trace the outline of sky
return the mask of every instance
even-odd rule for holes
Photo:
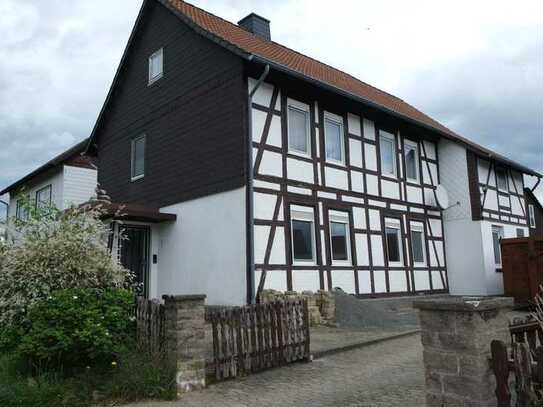
[[[235,23],[253,11],[271,20],[271,32],[274,40],[349,73],[370,84],[404,99],[458,133],[543,173],[543,4],[542,0],[492,1],[444,1],[338,0],[334,2],[320,0],[193,0],[192,3]],[[141,0],[1,0],[0,5],[0,175],[0,188],[5,187],[89,135],[104,101],[141,4]]]

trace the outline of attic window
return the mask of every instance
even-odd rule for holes
[[[163,74],[163,47],[149,57],[149,85],[153,83],[162,78]]]

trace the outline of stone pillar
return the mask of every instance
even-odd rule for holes
[[[513,302],[512,298],[470,297],[445,297],[414,301],[414,307],[419,309],[425,373],[427,407],[496,407],[495,380],[489,364],[491,340],[496,339],[510,343],[508,328],[508,312],[512,310]]]
[[[206,384],[205,365],[205,295],[186,295],[170,296],[163,296],[165,303],[166,337],[167,351],[177,367],[176,379],[178,395],[194,390],[205,388]]]

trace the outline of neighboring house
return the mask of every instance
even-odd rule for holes
[[[518,230],[528,231],[523,194],[523,174],[541,177],[538,173],[463,138],[400,99],[270,40],[269,21],[252,13],[236,25],[179,0],[145,0],[88,145],[98,154],[98,181],[113,199],[111,217],[125,203],[122,227],[130,237],[121,244],[123,263],[136,273],[148,296],[160,298],[162,294],[206,293],[210,304],[239,304],[253,300],[264,269],[264,288],[300,291],[339,288],[362,297],[422,293],[451,293],[493,294],[501,291],[498,238],[515,236]],[[436,186],[443,184],[457,205],[443,211],[436,203]]]
[[[65,209],[73,205],[78,205],[89,200],[95,193],[97,182],[97,172],[93,158],[82,154],[85,150],[88,143],[86,139],[51,160],[12,184],[0,192],[0,196],[8,192],[10,197],[8,213],[8,220],[14,218],[23,218],[27,216],[27,210],[21,205],[23,197],[27,197],[34,205],[53,203],[58,209]]]
[[[529,237],[543,237],[543,208],[539,201],[531,189],[525,188],[524,191],[526,199],[529,225]]]

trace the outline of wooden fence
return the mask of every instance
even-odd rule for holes
[[[211,311],[208,316],[212,326],[215,378],[219,380],[244,375],[264,369],[280,366],[297,361],[310,359],[310,342],[308,304],[305,299],[281,301]]]
[[[496,379],[496,394],[498,401],[498,407],[509,407],[513,405],[520,407],[531,407],[543,402],[543,330],[540,323],[532,317],[514,320],[509,326],[513,346],[509,350],[504,342],[495,340],[491,344],[491,366]]]
[[[540,237],[501,239],[502,267],[505,295],[514,297],[516,303],[533,303],[534,297],[539,291],[539,286],[543,284],[543,238]]]
[[[165,349],[165,309],[164,305],[158,302],[141,297],[137,297],[135,314],[136,320],[136,337],[138,345],[151,352],[163,352]]]

